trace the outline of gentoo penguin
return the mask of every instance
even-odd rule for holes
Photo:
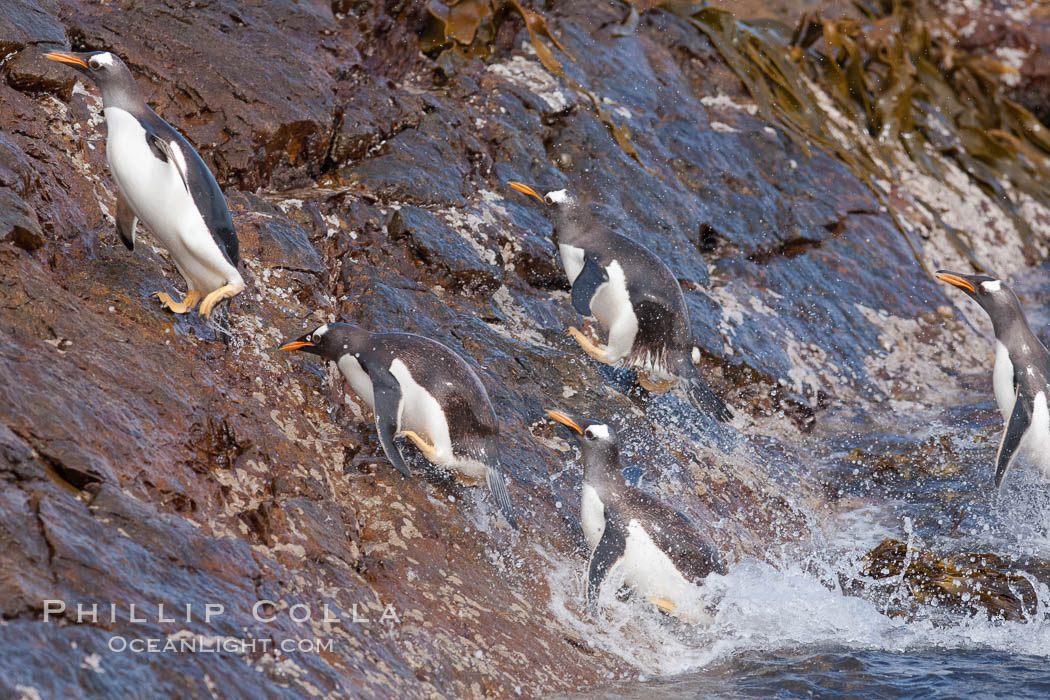
[[[717,551],[705,536],[696,531],[684,515],[647,494],[626,484],[621,472],[617,436],[609,426],[593,420],[575,419],[559,411],[550,410],[550,417],[570,428],[581,453],[584,466],[581,509],[581,523],[585,538],[591,550],[587,574],[586,599],[590,610],[595,611],[602,582],[615,570],[622,570],[625,582],[637,594],[666,611],[694,620],[707,616],[698,606],[697,585],[712,572],[724,574],[726,569]]]
[[[694,344],[685,298],[677,280],[660,258],[638,243],[612,232],[591,217],[583,206],[566,190],[552,191],[541,197],[533,188],[518,182],[510,182],[509,187],[534,197],[553,208],[560,256],[571,286],[571,305],[583,316],[593,315],[608,330],[608,343],[600,348],[573,326],[568,331],[589,355],[607,365],[637,367],[639,383],[648,391],[664,391],[677,382],[683,389],[692,405],[722,421],[731,420],[732,414],[726,405],[703,381],[694,364],[699,358],[699,350]]]
[[[130,71],[120,58],[108,51],[82,53],[46,53],[45,58],[69,64],[94,81],[101,91],[107,131],[107,159],[117,186],[116,231],[128,250],[134,250],[137,222],[141,221],[168,251],[187,285],[187,294],[181,303],[162,291],[155,294],[164,306],[179,314],[191,311],[200,301],[200,313],[207,317],[218,302],[239,294],[245,286],[237,267],[239,260],[238,240],[226,201],[213,175],[190,144],[146,104]]]
[[[1050,392],[1050,354],[1031,330],[1014,292],[1000,280],[986,275],[967,275],[939,270],[937,278],[961,289],[982,307],[991,319],[996,340],[996,348],[993,372],[993,387],[996,401],[1005,423],[996,460],[995,484],[998,488],[1017,456],[1023,454],[1038,466],[1050,478],[1050,412],[1047,405]]]
[[[401,436],[411,439],[429,461],[438,466],[455,470],[472,480],[485,478],[494,498],[512,527],[518,528],[498,456],[498,423],[487,393],[478,376],[465,361],[445,345],[424,337],[407,333],[372,333],[347,323],[328,323],[280,347],[283,351],[301,350],[335,362],[356,393],[373,410],[377,432],[387,458],[406,477],[411,475],[393,438]]]

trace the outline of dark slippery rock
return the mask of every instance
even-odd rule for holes
[[[552,578],[538,550],[568,569],[582,571],[587,556],[579,522],[579,474],[567,445],[541,417],[551,403],[626,426],[625,457],[648,468],[642,486],[705,526],[727,562],[776,550],[807,536],[805,510],[834,504],[821,475],[797,467],[826,452],[848,415],[879,416],[983,367],[984,350],[964,341],[971,328],[927,274],[892,215],[906,219],[929,267],[962,267],[942,228],[908,199],[919,191],[1006,274],[1018,268],[1017,233],[978,187],[963,192],[914,176],[881,200],[841,162],[817,149],[810,156],[777,125],[759,118],[742,84],[705,35],[668,11],[647,12],[628,37],[612,33],[625,14],[614,2],[534,3],[575,62],[562,57],[566,75],[596,96],[611,123],[627,128],[639,158],[627,154],[586,96],[542,67],[521,17],[508,11],[488,57],[418,50],[429,15],[414,3],[299,2],[113,3],[7,1],[0,7],[0,592],[6,643],[0,659],[0,695],[127,697],[130,687],[172,697],[243,696],[484,697],[547,696],[638,672],[573,631],[550,608]],[[124,250],[114,231],[115,194],[105,161],[105,129],[96,93],[40,53],[67,46],[119,52],[156,110],[196,146],[227,194],[239,233],[247,290],[230,304],[228,342],[199,317],[165,313],[149,295],[174,287],[175,271],[146,231],[134,255]],[[701,353],[698,372],[735,410],[732,426],[711,428],[678,394],[643,396],[628,374],[594,366],[565,333],[582,322],[569,303],[548,222],[505,184],[509,179],[571,189],[599,203],[606,224],[664,257],[684,289]],[[420,479],[402,480],[385,462],[367,411],[331,366],[274,351],[282,341],[333,319],[430,336],[458,352],[479,372],[500,419],[501,457],[522,530],[511,534],[483,492],[446,480],[406,446]],[[331,640],[331,650],[139,655],[110,651],[112,638]],[[220,602],[226,613],[212,621],[159,622],[157,612]],[[118,620],[76,621],[75,604],[119,604]],[[42,620],[45,599],[71,605],[58,619]],[[313,619],[295,623],[289,612],[301,603]],[[129,621],[129,604],[145,612],[145,622]],[[378,621],[389,605],[399,621]]]

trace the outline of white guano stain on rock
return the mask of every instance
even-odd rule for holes
[[[701,104],[707,107],[742,111],[746,111],[749,115],[753,115],[757,114],[758,108],[754,103],[739,103],[735,102],[728,96],[720,92],[717,96],[705,96],[700,99]]]
[[[854,305],[865,319],[879,330],[878,340],[883,352],[866,357],[865,364],[870,379],[887,398],[908,402],[928,403],[931,395],[953,394],[958,383],[956,377],[959,372],[976,373],[986,372],[991,346],[974,340],[972,332],[955,319],[946,319],[943,314],[930,314],[931,318],[902,318],[858,303]]]
[[[546,70],[541,63],[527,59],[521,56],[515,56],[509,61],[488,66],[487,71],[529,90],[538,96],[548,107],[551,114],[562,112],[569,108],[576,100],[570,92],[564,90],[557,79]]]

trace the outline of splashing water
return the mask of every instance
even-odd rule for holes
[[[711,574],[697,594],[712,617],[710,625],[691,625],[665,615],[646,602],[615,593],[618,582],[612,579],[604,588],[598,619],[589,618],[583,607],[584,563],[537,551],[548,563],[552,615],[582,642],[615,655],[631,666],[638,697],[731,696],[747,691],[804,693],[836,686],[846,674],[862,696],[866,681],[872,698],[923,692],[979,692],[980,682],[957,675],[950,683],[941,669],[958,667],[960,658],[989,679],[1002,672],[1004,661],[1012,661],[1011,682],[1024,682],[1022,690],[1050,687],[1050,590],[1045,582],[1022,570],[1015,571],[1035,592],[1035,605],[1018,621],[992,620],[983,612],[967,613],[933,602],[912,604],[910,616],[894,616],[893,606],[910,596],[904,573],[922,550],[941,552],[992,552],[1028,565],[1050,557],[1050,484],[1028,469],[1012,475],[997,497],[985,485],[991,470],[988,444],[948,423],[929,420],[909,435],[908,443],[950,436],[954,458],[963,465],[943,478],[929,476],[892,487],[840,483],[869,497],[828,511],[796,499],[806,516],[812,536],[795,546],[784,546],[769,562],[746,556],[733,564],[726,575]],[[899,575],[873,580],[864,576],[865,556],[886,537],[906,543],[905,565]],[[842,467],[845,445],[810,468],[825,475]],[[752,675],[765,680],[727,692],[724,681],[748,683]],[[910,673],[923,680],[896,688],[894,679]],[[867,582],[867,594],[850,591],[849,583]],[[612,695],[631,695],[633,686],[620,685]],[[998,692],[1009,686],[991,685],[988,692]]]

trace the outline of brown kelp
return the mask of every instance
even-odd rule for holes
[[[1012,189],[1026,194],[1042,205],[1050,204],[1050,136],[1046,128],[1027,110],[1009,98],[1000,75],[1014,70],[992,58],[959,50],[953,30],[940,19],[923,17],[911,0],[855,1],[860,18],[823,19],[818,15],[805,15],[793,29],[777,21],[743,21],[729,12],[695,3],[667,2],[658,5],[688,20],[708,37],[743,82],[764,118],[775,120],[806,150],[812,144],[840,158],[884,200],[885,196],[875,180],[890,180],[902,154],[920,171],[952,187],[938,165],[939,159],[955,164],[1006,213],[1018,231],[1030,262],[1039,257],[1033,233],[1022,216]],[[836,107],[867,132],[871,139],[837,139],[831,130],[829,116],[811,85],[820,88],[833,98]],[[978,269],[986,270],[962,233],[944,224],[930,205],[916,201],[946,233],[951,243]]]
[[[931,605],[972,615],[984,613],[991,619],[1026,620],[1037,614],[1038,604],[1037,583],[1045,583],[1046,573],[1042,568],[1029,565],[1022,571],[1017,563],[991,553],[959,553],[941,556],[889,537],[866,555],[858,578],[842,582],[847,592],[856,594],[866,589],[883,604],[885,612],[893,616],[910,617],[918,605]]]

